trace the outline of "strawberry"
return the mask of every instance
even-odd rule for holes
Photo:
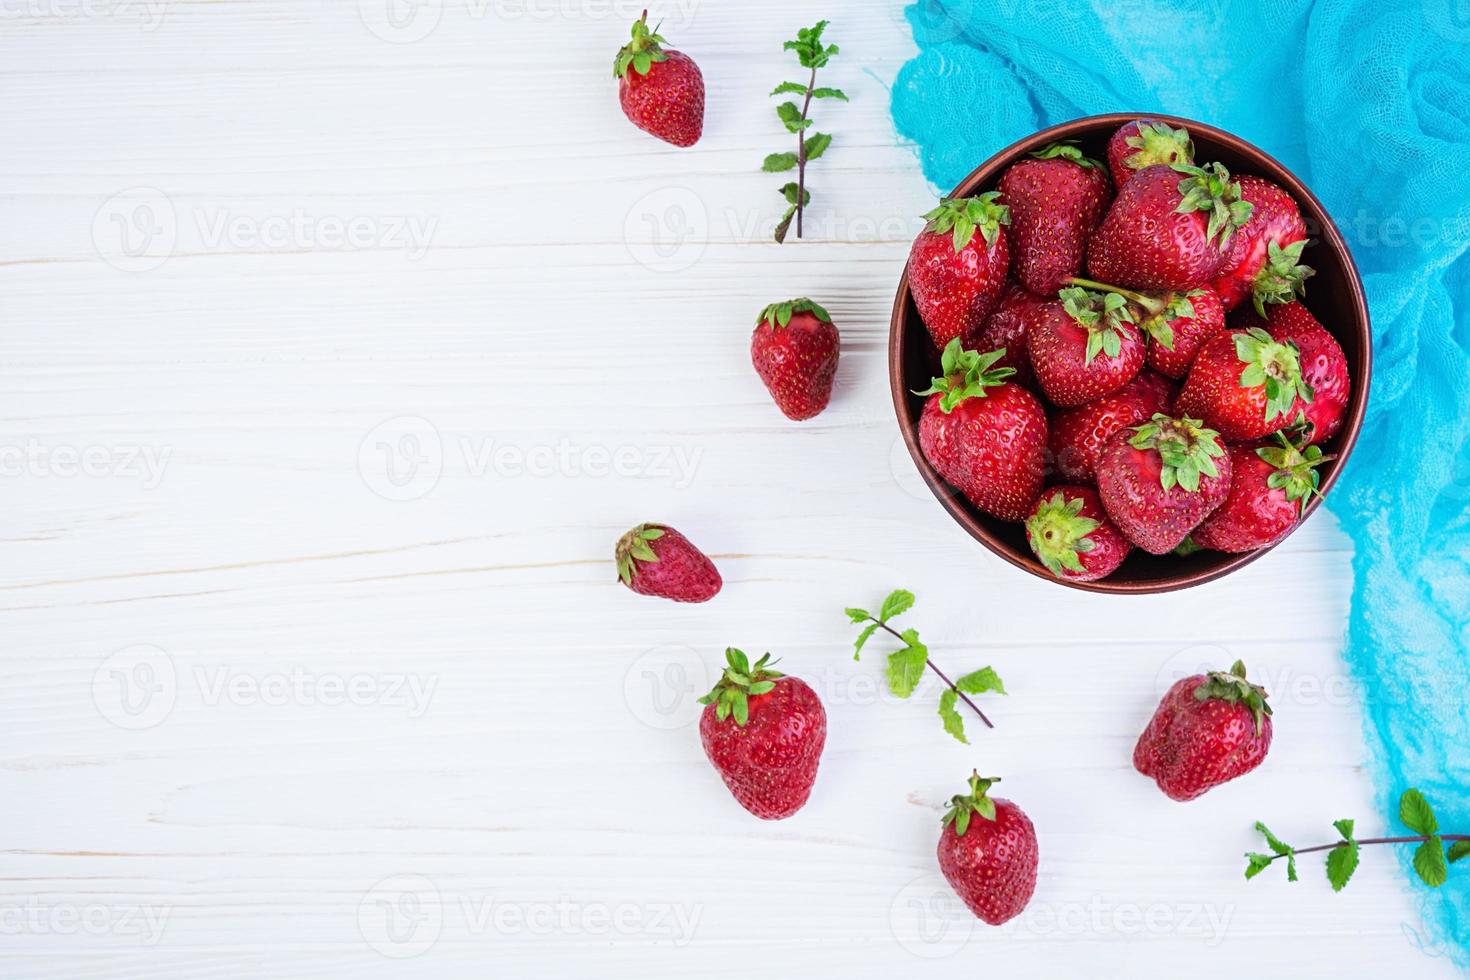
[[[1302,375],[1298,349],[1294,343],[1277,341],[1267,330],[1258,327],[1243,331],[1231,330],[1218,332],[1203,344],[1190,368],[1176,404],[1177,411],[1198,418],[1221,433],[1230,443],[1255,441],[1289,425],[1314,400],[1313,388]]]
[[[960,491],[977,509],[1007,521],[1024,521],[1043,485],[1047,428],[1045,412],[1037,398],[1023,387],[1007,381],[1013,371],[994,367],[1005,351],[983,353],[963,350],[957,337],[943,350],[942,377],[934,378],[930,388],[917,394],[928,395],[919,423],[920,450],[943,478]]]
[[[1164,377],[1149,371],[1144,371],[1120,390],[1075,408],[1055,414],[1049,424],[1049,447],[1053,464],[1062,478],[1073,483],[1092,484],[1095,480],[1096,459],[1107,440],[1118,431],[1170,410],[1174,394],[1173,387]]]
[[[1122,186],[1109,211],[1090,239],[1088,254],[1089,277],[1133,288],[1186,291],[1209,283],[1223,265],[1235,230],[1246,222],[1253,206],[1240,198],[1240,189],[1223,165],[1215,163],[1203,168],[1183,164],[1147,166]]]
[[[1050,402],[1060,407],[1077,406],[1123,387],[1139,373],[1145,358],[1144,345],[1125,298],[1116,293],[1098,293],[1071,286],[1059,292],[1058,298],[1037,306],[1027,324],[1026,345],[1038,383]]]
[[[704,602],[714,597],[722,588],[722,579],[713,562],[678,531],[665,525],[645,523],[632,528],[616,543],[615,556],[619,577],[623,584],[636,593],[666,598],[681,602]]]
[[[826,715],[818,695],[802,680],[771,670],[770,654],[764,655],[752,666],[743,652],[730,647],[726,652],[728,665],[713,689],[699,701],[706,705],[699,722],[700,738],[706,754],[737,801],[751,813],[762,819],[775,820],[792,816],[807,802],[815,781],[826,737]]]
[[[1050,296],[1067,284],[1067,279],[1081,271],[1088,238],[1099,223],[1111,197],[1110,181],[1101,163],[1085,156],[1075,145],[1059,141],[1010,166],[1001,177],[998,187],[1011,215],[1008,237],[1013,256],[1016,278],[1035,295]]]
[[[1245,552],[1279,542],[1296,524],[1309,497],[1318,492],[1319,474],[1315,468],[1335,457],[1323,455],[1317,445],[1299,449],[1278,432],[1279,445],[1235,446],[1230,449],[1232,474],[1230,492],[1223,504],[1191,534],[1191,541],[1200,548],[1226,552]]]
[[[1155,164],[1179,164],[1192,165],[1194,161],[1193,143],[1186,129],[1182,128],[1175,129],[1166,123],[1149,119],[1139,119],[1125,124],[1114,133],[1106,146],[1106,159],[1116,188],[1120,188],[1138,171]]]
[[[1298,350],[1298,359],[1302,377],[1312,391],[1311,402],[1299,404],[1293,418],[1304,417],[1310,428],[1308,439],[1309,443],[1320,443],[1332,437],[1340,428],[1347,408],[1351,387],[1348,365],[1341,347],[1336,340],[1308,310],[1298,302],[1270,307],[1268,314],[1269,332],[1275,340],[1294,345]]]
[[[620,50],[615,60],[614,73],[619,80],[619,99],[624,113],[635,126],[675,146],[686,147],[694,145],[701,136],[705,102],[703,76],[694,61],[679,51],[661,48],[666,39],[647,27],[647,10],[633,25],[630,42]]]
[[[1181,802],[1196,798],[1212,788],[1247,773],[1259,766],[1268,752],[1272,736],[1271,710],[1264,689],[1247,681],[1244,664],[1237,660],[1228,673],[1219,671],[1182,678],[1169,689],[1134,749],[1134,769],[1153,780],[1168,797]]]
[[[1265,316],[1265,304],[1289,303],[1304,292],[1304,280],[1314,274],[1314,269],[1298,263],[1307,241],[1305,223],[1296,203],[1284,189],[1259,177],[1243,176],[1239,180],[1242,199],[1253,204],[1250,217],[1234,236],[1229,255],[1211,286],[1219,295],[1226,311],[1232,309],[1249,296],[1258,312]]]
[[[1034,554],[1055,577],[1069,581],[1093,581],[1110,575],[1126,557],[1132,546],[1109,520],[1094,490],[1083,486],[1057,486],[1044,491],[1026,525],[1027,540]]]
[[[810,299],[802,298],[765,307],[751,337],[751,358],[755,369],[780,409],[788,418],[799,421],[814,417],[826,407],[830,398],[839,355],[839,334],[826,310]]]
[[[977,917],[991,925],[1000,925],[1021,913],[1032,897],[1036,886],[1039,852],[1034,826],[1024,812],[1011,801],[986,795],[998,778],[980,778],[977,772],[969,779],[969,793],[954,796],[943,818],[937,853],[940,869],[958,896]]]
[[[1006,206],[997,202],[998,191],[964,199],[945,199],[925,216],[927,223],[912,245],[907,267],[908,282],[917,308],[937,348],[942,350],[951,340],[979,330],[997,302],[1005,283],[1009,260],[1008,243],[1000,228],[1011,220]]]
[[[1161,413],[1144,423],[1115,433],[1105,445],[1097,460],[1097,487],[1105,510],[1124,536],[1140,548],[1156,555],[1171,551],[1225,500],[1231,485],[1231,461],[1214,430],[1202,428],[1196,419],[1170,417]]]
[[[1141,328],[1151,339],[1147,353],[1147,365],[1167,377],[1178,379],[1185,376],[1200,347],[1212,336],[1225,328],[1225,313],[1218,296],[1211,289],[1198,289],[1183,293],[1170,294],[1164,310],[1143,321]]]
[[[1025,343],[1026,326],[1036,307],[1048,301],[1033,295],[1018,283],[1010,282],[990,315],[979,329],[964,336],[962,340],[964,348],[985,352],[1004,348],[1006,354],[994,365],[999,368],[1012,368],[1015,372],[1012,382],[1031,386],[1035,381]]]

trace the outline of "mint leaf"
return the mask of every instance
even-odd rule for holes
[[[1341,891],[1351,877],[1359,863],[1359,846],[1355,840],[1338,847],[1329,852],[1326,863],[1326,873],[1334,891]]]
[[[954,690],[946,688],[940,695],[938,711],[943,723],[944,730],[962,743],[969,744],[968,740],[965,734],[963,719],[957,709],[958,696]]]
[[[927,663],[928,652],[926,647],[915,638],[906,648],[890,653],[887,674],[890,690],[899,698],[908,698],[917,687]]]
[[[1354,820],[1345,818],[1334,821],[1333,825],[1345,840],[1353,840],[1353,834]]]
[[[1245,855],[1248,859],[1248,863],[1245,873],[1245,878],[1249,880],[1268,867],[1272,862],[1272,858],[1268,855],[1253,852]]]
[[[1444,884],[1448,876],[1448,869],[1442,843],[1438,836],[1432,836],[1416,849],[1413,862],[1416,873],[1426,885],[1436,888]]]
[[[901,614],[911,608],[916,600],[914,594],[906,590],[898,589],[890,593],[883,601],[878,618],[885,622]]]
[[[836,98],[845,102],[848,101],[848,97],[841,89],[826,87],[817,87],[812,90],[812,96],[817,99]]]
[[[843,610],[853,624],[873,618],[867,610],[855,607],[847,607]]]
[[[1438,829],[1437,821],[1429,803],[1418,789],[1410,788],[1403,793],[1400,800],[1399,811],[1400,821],[1411,830],[1420,835],[1434,835]]]
[[[764,159],[762,166],[762,171],[771,173],[787,171],[795,167],[798,161],[795,153],[786,152],[767,155]]]
[[[820,158],[832,142],[832,135],[818,132],[807,138],[804,144],[804,151],[808,161]]]
[[[801,119],[801,113],[797,106],[790,101],[777,106],[776,110],[787,130],[792,133],[800,132],[812,124],[810,119]]]
[[[1293,854],[1294,850],[1291,845],[1286,844],[1278,838],[1261,822],[1257,821],[1255,825],[1256,830],[1264,836],[1268,845],[1277,856]]]
[[[990,692],[1006,694],[1003,684],[998,674],[988,666],[955,679],[955,686],[961,691],[967,694],[980,694]]]
[[[1454,842],[1448,850],[1447,855],[1448,862],[1453,863],[1457,862],[1470,855],[1470,840],[1460,840]]]
[[[772,96],[783,94],[792,94],[805,95],[806,91],[806,86],[800,83],[787,81],[780,84],[769,94]]]
[[[861,651],[866,643],[871,637],[875,631],[879,628],[879,624],[875,622],[868,625],[859,635],[855,643],[854,661],[859,660]]]

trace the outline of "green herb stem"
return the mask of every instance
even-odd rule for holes
[[[986,726],[993,729],[994,725],[969,696],[959,689],[949,677],[933,662],[932,658],[926,658],[926,664],[965,704],[969,706]],[[894,637],[905,643],[904,637],[885,622],[870,617],[872,621]]]
[[[1429,835],[1422,836],[1407,836],[1361,839],[1355,841],[1359,846],[1388,844],[1399,844],[1422,843],[1431,839]],[[1272,863],[1279,858],[1289,856],[1289,854],[1299,855],[1332,850],[1349,845],[1354,842],[1343,840],[1335,843],[1296,849],[1286,853],[1270,855],[1269,859]],[[1453,841],[1470,840],[1470,835],[1460,834],[1441,834],[1436,836],[1442,841]]]
[[[803,235],[803,222],[804,174],[806,163],[806,128],[804,125],[796,134],[798,143],[797,160],[798,173],[796,203],[796,232],[799,240]],[[804,124],[807,120],[816,80],[817,68],[812,66],[799,120]]]

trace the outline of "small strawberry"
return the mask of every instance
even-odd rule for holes
[[[998,778],[980,778],[976,772],[969,780],[969,793],[954,796],[943,818],[937,853],[939,866],[947,881],[971,912],[989,925],[1000,925],[1020,914],[1033,896],[1036,884],[1039,854],[1035,828],[1024,812],[1011,801],[986,795]]]
[[[1253,204],[1250,217],[1234,236],[1229,255],[1211,286],[1219,295],[1226,311],[1233,309],[1249,296],[1259,314],[1265,316],[1265,304],[1288,303],[1303,294],[1305,279],[1314,274],[1314,270],[1298,262],[1307,243],[1305,223],[1296,203],[1284,189],[1264,179],[1248,175],[1239,178],[1242,199]]]
[[[696,143],[702,134],[705,96],[702,75],[694,61],[679,51],[661,48],[666,39],[647,27],[647,10],[632,26],[630,42],[620,50],[615,60],[614,73],[619,80],[619,98],[624,113],[635,126],[675,146],[688,147]]]
[[[1077,406],[1121,388],[1137,375],[1145,359],[1144,345],[1125,297],[1115,293],[1098,293],[1073,286],[1060,291],[1057,299],[1037,306],[1027,325],[1026,345],[1039,386],[1051,402],[1060,407]]]
[[[1149,371],[1144,371],[1120,390],[1075,408],[1055,414],[1049,424],[1049,446],[1053,464],[1062,478],[1073,483],[1092,484],[1095,480],[1096,460],[1106,442],[1118,431],[1169,411],[1173,403],[1174,389],[1164,377]]]
[[[1008,243],[1001,227],[1011,221],[1007,207],[997,202],[998,191],[964,199],[945,199],[925,216],[927,223],[912,245],[907,267],[908,282],[917,308],[937,348],[942,350],[952,339],[980,330],[1004,289],[1009,261]]]
[[[1299,449],[1277,432],[1277,443],[1257,447],[1235,446],[1230,449],[1232,474],[1230,492],[1223,504],[1189,536],[1194,544],[1201,548],[1225,552],[1245,552],[1276,543],[1296,525],[1309,498],[1317,492],[1320,478],[1316,467],[1335,457],[1322,454],[1317,445]]]
[[[1247,682],[1244,664],[1237,660],[1228,673],[1219,671],[1182,678],[1169,689],[1134,749],[1133,764],[1138,772],[1153,779],[1169,798],[1182,802],[1196,798],[1212,788],[1254,770],[1265,758],[1272,739],[1271,711],[1264,688]]]
[[[1047,436],[1045,412],[1037,398],[1026,389],[1008,381],[1012,371],[995,367],[1004,351],[984,353],[963,350],[957,337],[945,348],[942,358],[943,377],[934,378],[930,388],[916,394],[929,395],[918,423],[921,451],[942,477],[961,492],[977,509],[1004,520],[1024,521],[1043,485]]]
[[[1016,277],[1032,294],[1051,296],[1082,270],[1088,238],[1099,223],[1112,195],[1108,177],[1101,163],[1085,156],[1075,145],[1059,141],[1010,166],[1001,177],[998,187],[1011,215],[1008,235]]]
[[[1174,549],[1225,500],[1231,485],[1231,461],[1216,432],[1202,428],[1197,420],[1157,414],[1141,425],[1119,431],[1105,445],[1097,461],[1097,487],[1106,512],[1126,538],[1145,551],[1162,555]]]
[[[1193,143],[1186,129],[1171,127],[1166,123],[1149,119],[1140,119],[1126,123],[1115,132],[1107,144],[1106,158],[1116,188],[1120,188],[1138,171],[1155,164],[1179,164],[1192,165],[1194,161]]]
[[[792,420],[806,420],[819,414],[829,403],[839,355],[839,334],[826,310],[810,299],[802,298],[767,306],[761,313],[751,339],[751,358],[756,371],[782,412]]]
[[[1033,295],[1018,283],[1010,282],[990,315],[979,329],[962,337],[963,346],[967,349],[986,352],[1003,348],[1007,352],[996,364],[996,368],[1011,368],[1016,372],[1011,382],[1029,386],[1036,382],[1025,344],[1026,325],[1037,307],[1048,300]]]
[[[1178,379],[1185,376],[1198,351],[1209,338],[1225,328],[1225,312],[1217,295],[1211,289],[1198,289],[1183,293],[1170,294],[1165,309],[1143,321],[1140,327],[1151,339],[1147,354],[1147,365],[1167,377]]]
[[[1215,163],[1203,168],[1187,165],[1153,165],[1139,171],[1122,188],[1091,239],[1088,251],[1088,277],[1132,288],[1185,291],[1208,284],[1224,263],[1234,232],[1248,220],[1252,205],[1240,198],[1240,188],[1222,164]]]
[[[629,531],[616,543],[615,556],[619,577],[625,586],[639,594],[666,598],[681,602],[704,602],[714,597],[722,588],[722,579],[713,562],[678,531],[665,525],[644,522]]]
[[[1175,406],[1178,412],[1201,419],[1231,442],[1247,442],[1260,439],[1291,424],[1314,399],[1313,389],[1303,376],[1296,344],[1276,340],[1266,329],[1254,328],[1245,331],[1221,330],[1204,343],[1191,366]]]
[[[737,801],[749,812],[762,819],[782,819],[792,816],[806,803],[814,785],[826,736],[826,715],[818,695],[802,680],[771,670],[770,654],[763,655],[752,667],[743,651],[732,648],[726,650],[727,666],[715,687],[699,702],[706,705],[699,722],[700,738],[706,754]]]
[[[1083,486],[1057,486],[1044,491],[1026,525],[1027,540],[1034,554],[1055,577],[1069,581],[1093,581],[1110,575],[1124,561],[1132,546],[1108,518],[1094,490]]]
[[[1275,340],[1297,347],[1301,376],[1312,391],[1311,401],[1297,406],[1293,421],[1303,416],[1310,427],[1308,443],[1320,443],[1332,437],[1341,427],[1351,393],[1351,385],[1347,360],[1338,342],[1306,308],[1297,302],[1269,307],[1268,331]]]

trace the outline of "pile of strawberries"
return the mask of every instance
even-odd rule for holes
[[[1256,176],[1233,178],[1220,162],[1197,164],[1188,131],[1141,118],[1123,125],[1108,141],[1106,165],[1067,141],[1054,144],[1008,167],[994,191],[939,202],[912,247],[906,275],[915,304],[933,341],[939,365],[918,425],[921,450],[935,469],[979,510],[1002,520],[1024,522],[1028,541],[1040,562],[1059,579],[1090,582],[1113,573],[1135,547],[1157,555],[1203,549],[1239,553],[1271,545],[1291,530],[1317,486],[1322,444],[1341,428],[1351,387],[1341,346],[1299,301],[1312,270],[1299,262],[1308,239],[1300,208],[1283,188]]]

